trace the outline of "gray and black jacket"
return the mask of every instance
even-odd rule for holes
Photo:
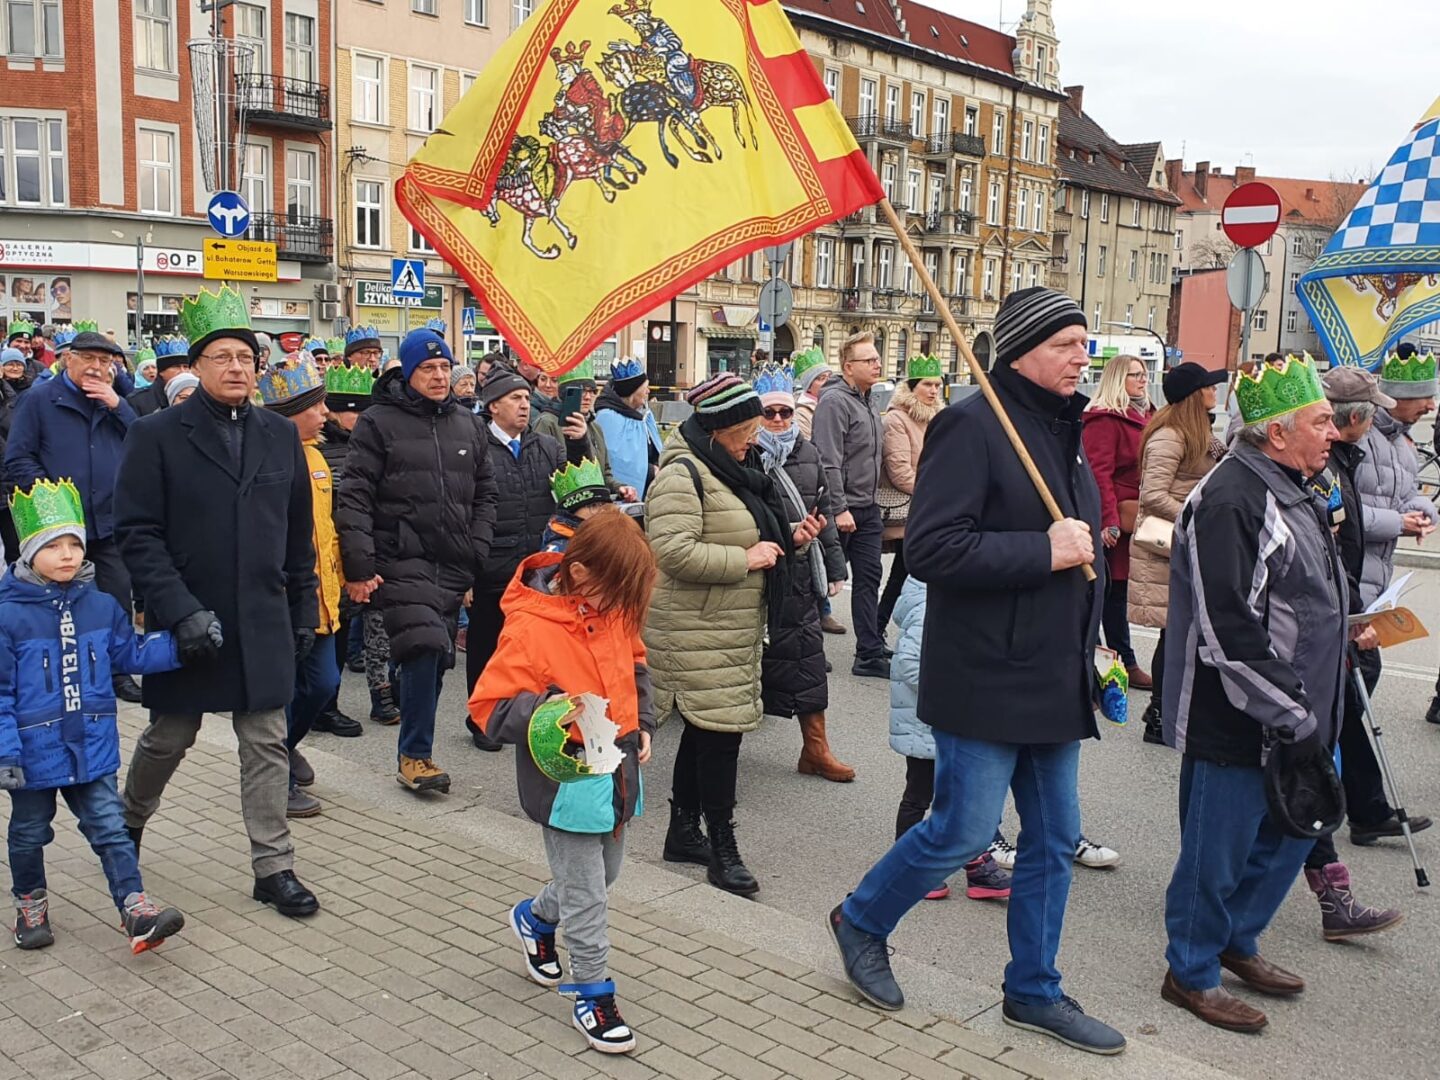
[[[862,395],[854,386],[842,380],[832,380],[824,389],[815,410],[810,437],[820,454],[827,476],[826,481],[836,514],[869,507],[875,504],[882,469],[883,428],[871,394]]]
[[[1315,733],[1330,746],[1336,741],[1343,710],[1343,677],[1348,589],[1323,504],[1300,477],[1241,439],[1228,455],[1191,493],[1177,523],[1171,566],[1169,625],[1166,642],[1163,718],[1167,743],[1193,757],[1226,764],[1259,767],[1273,741],[1295,741]]]

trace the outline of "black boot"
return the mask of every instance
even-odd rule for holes
[[[143,826],[126,826],[127,833],[132,841],[138,859],[140,851],[143,832]]]
[[[361,724],[341,711],[337,705],[333,705],[318,716],[313,722],[312,730],[316,732],[329,733],[338,737],[357,737],[363,734],[363,728]]]
[[[1430,704],[1425,716],[1425,720],[1429,723],[1434,724],[1440,724],[1440,689],[1437,689],[1437,693]]]
[[[370,690],[370,694],[372,707],[371,718],[373,722],[389,726],[397,724],[400,719],[400,711],[394,695],[393,685],[388,684]]]
[[[465,724],[477,749],[487,752],[501,752],[504,748],[504,744],[489,737],[470,717],[465,718]]]
[[[1153,699],[1143,714],[1144,729],[1143,740],[1146,743],[1164,745],[1163,727],[1159,703]]]
[[[759,886],[753,875],[744,864],[739,852],[735,834],[734,824],[729,811],[705,814],[710,841],[711,854],[707,876],[710,883],[719,889],[746,897],[752,896],[758,892]]]
[[[663,857],[666,862],[689,863],[708,867],[711,862],[711,847],[701,827],[703,814],[697,810],[688,810],[677,805],[671,800],[671,818],[664,845]]]
[[[142,693],[139,685],[127,674],[113,675],[112,682],[113,692],[117,698],[128,703],[139,704],[142,700]]]

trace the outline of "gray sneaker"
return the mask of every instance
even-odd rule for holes
[[[14,928],[14,939],[17,946],[25,950],[39,949],[53,944],[54,940],[48,917],[48,895],[44,888],[15,898],[17,916]]]
[[[323,806],[320,801],[297,785],[291,785],[288,796],[286,818],[306,818],[320,815]]]
[[[842,904],[833,909],[827,919],[827,924],[839,951],[845,973],[856,990],[868,1001],[880,1008],[890,1011],[897,1011],[904,1007],[904,996],[895,979],[890,966],[888,940],[861,931],[845,918]]]
[[[1096,1019],[1088,1016],[1074,999],[1066,996],[1058,1004],[1042,1006],[1025,1005],[1006,997],[1002,1006],[1002,1016],[1005,1023],[1015,1027],[1048,1035],[1074,1048],[1095,1054],[1112,1055],[1122,1053],[1128,1042],[1119,1031]]]

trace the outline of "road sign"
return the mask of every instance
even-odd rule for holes
[[[1253,182],[1238,186],[1225,201],[1222,211],[1221,221],[1225,234],[1233,243],[1242,248],[1252,248],[1265,243],[1278,230],[1281,213],[1281,200],[1275,190],[1265,183]]]
[[[241,236],[248,230],[250,221],[250,211],[244,199],[237,193],[230,191],[219,191],[212,196],[207,207],[207,215],[213,228],[221,237],[233,239]]]
[[[1235,307],[1247,312],[1258,306],[1265,292],[1265,272],[1262,257],[1252,249],[1246,248],[1237,252],[1228,267],[1226,280],[1228,296]]]
[[[277,250],[275,242],[250,241],[212,238],[204,238],[203,243],[203,277],[207,279],[261,282],[276,282],[278,278]]]
[[[398,299],[423,299],[425,294],[425,265],[422,259],[398,259],[392,259],[392,295]]]
[[[468,336],[476,333],[476,309],[473,307],[465,307],[462,313],[462,335]]]
[[[794,246],[794,241],[788,241],[784,243],[764,248],[763,253],[768,262],[772,276],[777,275]]]
[[[762,332],[770,332],[783,326],[788,322],[794,306],[793,290],[787,281],[777,278],[769,281],[761,288],[759,299],[759,323]]]

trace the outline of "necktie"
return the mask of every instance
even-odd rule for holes
[[[521,440],[517,438],[510,440],[509,445],[510,449],[515,459],[519,460],[521,453]]]

